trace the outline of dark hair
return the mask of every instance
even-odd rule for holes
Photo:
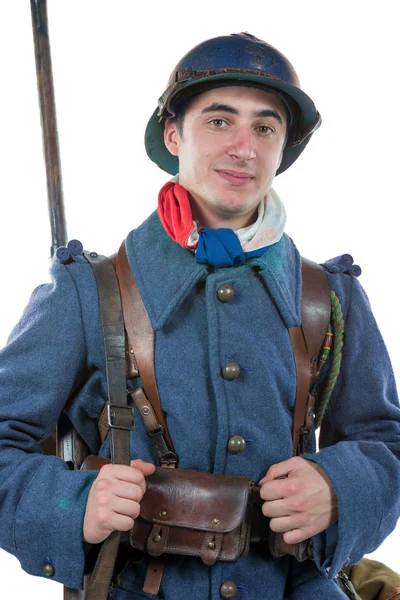
[[[190,103],[194,96],[192,95],[179,102],[174,108],[175,112],[175,116],[172,120],[175,124],[178,132],[181,138],[183,137],[183,123],[186,112]]]

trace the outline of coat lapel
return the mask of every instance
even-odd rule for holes
[[[127,237],[126,244],[128,260],[150,319],[152,327],[156,331],[162,328],[200,279],[204,279],[208,272],[207,266],[196,263],[193,252],[180,246],[167,235],[155,211],[138,229],[131,232]]]
[[[264,282],[266,288],[271,296],[287,328],[300,325],[301,321],[301,259],[299,253],[290,238],[284,234],[280,241],[269,249],[265,254],[256,259],[252,259],[249,263],[251,266],[257,268],[260,276]]]
[[[128,260],[140,291],[150,319],[152,327],[156,331],[162,328],[199,281],[208,275],[208,267],[196,263],[193,252],[180,246],[169,237],[160,222],[156,211],[139,227],[128,235],[126,242]],[[296,326],[300,324],[301,284],[301,258],[290,237],[284,235],[280,241],[269,249],[263,256],[249,260],[247,265],[257,270],[268,292],[277,307],[286,327]]]

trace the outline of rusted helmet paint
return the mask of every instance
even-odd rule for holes
[[[172,175],[178,174],[179,168],[178,158],[171,155],[165,146],[163,136],[165,119],[176,117],[180,103],[192,96],[216,87],[238,85],[257,87],[276,94],[282,99],[290,117],[288,139],[277,174],[286,170],[298,157],[304,149],[314,132],[321,125],[321,118],[313,102],[301,89],[298,77],[293,67],[286,57],[272,46],[248,33],[240,33],[210,39],[196,46],[183,57],[172,72],[165,91],[158,101],[158,106],[151,117],[147,126],[145,136],[145,144],[148,155],[159,167]]]

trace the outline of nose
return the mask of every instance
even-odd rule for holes
[[[243,126],[235,130],[233,134],[227,151],[228,155],[244,161],[248,161],[256,157],[254,146],[254,141],[252,133],[251,128],[247,126]]]

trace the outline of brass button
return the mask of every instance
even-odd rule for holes
[[[242,453],[246,446],[246,444],[245,440],[242,436],[236,435],[234,436],[233,436],[229,439],[227,447],[229,452],[233,454],[237,454]]]
[[[237,588],[236,584],[232,581],[226,581],[220,585],[220,595],[222,599],[230,599],[235,597],[237,593]]]
[[[49,563],[46,563],[43,567],[43,572],[46,577],[52,577],[55,573],[55,569],[53,565]]]
[[[222,368],[222,377],[227,380],[231,381],[237,379],[240,375],[241,372],[240,367],[236,362],[229,362],[223,367]]]
[[[167,512],[166,510],[162,510],[160,513],[161,518],[162,517],[166,517],[167,516]]]
[[[216,547],[216,543],[214,541],[210,541],[208,544],[208,548],[212,550],[214,550]]]
[[[231,284],[224,284],[218,288],[217,293],[218,300],[223,303],[227,303],[233,300],[234,296],[234,290]]]

